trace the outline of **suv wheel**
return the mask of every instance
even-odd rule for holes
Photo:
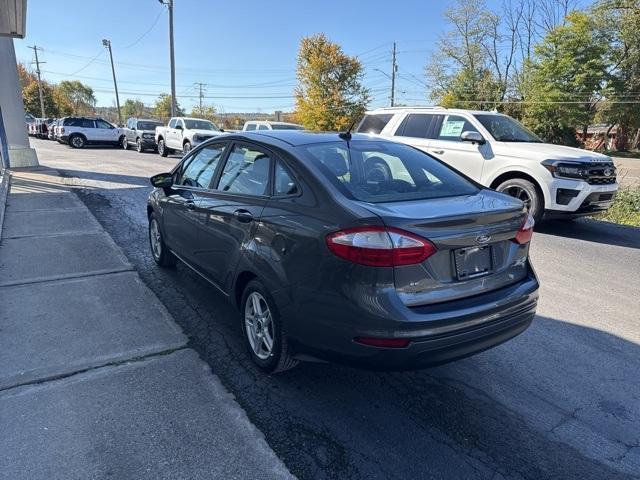
[[[81,135],[77,134],[76,135],[72,135],[69,139],[69,145],[73,148],[75,148],[80,149],[84,147],[86,143],[86,139]]]
[[[142,153],[144,150],[142,144],[142,142],[140,138],[139,137],[136,141],[136,149],[138,153]]]
[[[533,217],[536,222],[540,220],[544,211],[544,200],[541,194],[533,183],[527,180],[520,178],[513,178],[502,183],[495,189],[498,191],[519,199],[524,203],[526,208]]]
[[[188,141],[184,143],[183,148],[183,153],[185,154],[189,152],[192,148],[192,146],[190,142]]]
[[[127,137],[125,136],[123,136],[121,140],[121,145],[124,150],[128,150],[129,147]]]
[[[160,139],[158,142],[158,151],[159,155],[163,157],[167,157],[168,153],[168,150],[165,144],[165,143],[164,139]]]
[[[149,236],[151,251],[154,260],[160,267],[170,267],[176,265],[176,258],[170,250],[166,246],[163,240],[159,223],[154,213],[152,213],[149,218]]]
[[[296,366],[299,362],[290,355],[289,345],[276,306],[268,292],[261,282],[253,279],[244,290],[241,303],[241,324],[249,355],[258,368],[267,373],[276,373],[288,370]]]

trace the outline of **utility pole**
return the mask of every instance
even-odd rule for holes
[[[169,14],[169,31],[170,53],[171,82],[171,116],[174,117],[177,115],[176,100],[175,73],[174,41],[173,22],[173,0],[157,0],[162,4],[168,5],[167,6]]]
[[[199,113],[202,117],[203,113],[203,100],[204,98],[203,87],[206,87],[206,84],[198,82],[195,82],[195,85],[199,87]]]
[[[103,46],[108,49],[110,57],[112,71],[115,91],[119,126],[123,125],[120,106],[118,90],[115,71],[112,52],[111,44],[110,40],[104,39],[102,41]]]
[[[396,57],[396,42],[393,43],[392,62],[391,83],[391,87],[390,106],[393,107],[395,98],[395,79],[397,70]]]
[[[41,78],[40,63],[47,63],[45,62],[39,62],[38,55],[38,50],[43,50],[35,45],[32,47],[27,47],[34,51],[35,57],[36,70],[37,78],[38,82],[39,96],[41,111],[41,118],[45,119],[45,112],[43,94]]]

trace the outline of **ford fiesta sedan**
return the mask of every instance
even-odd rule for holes
[[[189,153],[171,172],[154,176],[148,204],[150,248],[155,262],[162,267],[173,266],[179,258],[240,308],[239,325],[252,360],[266,373],[287,370],[302,360],[326,360],[379,369],[413,369],[444,363],[489,349],[523,332],[535,317],[539,283],[527,257],[534,223],[519,200],[483,187],[430,156],[409,146],[363,135],[278,131],[230,135],[210,140]]]

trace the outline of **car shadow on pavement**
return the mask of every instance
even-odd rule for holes
[[[636,227],[615,224],[610,222],[602,221],[591,219],[579,219],[574,221],[552,220],[547,220],[542,222],[536,226],[535,230],[540,233],[606,244],[626,247],[640,249],[640,228]]]
[[[99,182],[134,185],[147,187],[151,188],[150,177],[144,176],[138,176],[109,173],[101,173],[90,171],[62,169],[58,170],[58,172],[62,177],[69,178],[76,178],[84,180],[91,180]]]

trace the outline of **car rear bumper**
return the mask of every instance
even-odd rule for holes
[[[389,312],[390,317],[386,325],[378,318],[367,321],[367,312],[356,313],[348,306],[333,306],[333,311],[344,311],[343,318],[320,319],[308,311],[303,336],[297,335],[292,340],[292,344],[300,353],[320,359],[366,368],[382,370],[398,370],[417,369],[446,363],[478,353],[503,343],[526,330],[534,318],[537,305],[539,283],[534,271],[530,268],[527,277],[516,284],[474,297],[439,304],[408,308],[403,306]],[[363,345],[353,340],[357,337],[392,338],[410,339],[409,345],[402,348],[388,348]],[[292,332],[300,333],[300,329],[293,327]],[[366,328],[370,322],[375,328]],[[398,318],[398,313],[403,313],[403,318]]]

